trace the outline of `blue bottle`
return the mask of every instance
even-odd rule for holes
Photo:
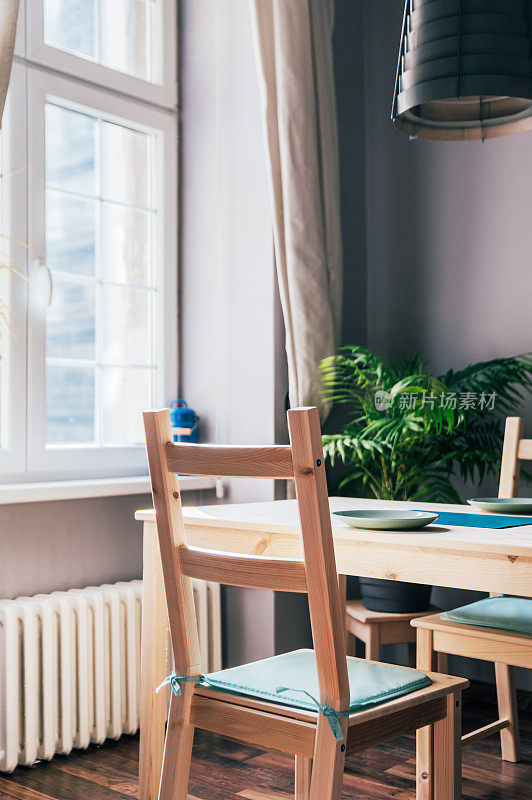
[[[198,424],[199,418],[193,409],[188,407],[187,403],[182,399],[178,398],[171,402],[169,408],[172,428],[185,428],[190,429],[190,434],[174,434],[173,439],[176,442],[183,442],[196,443],[198,440]]]

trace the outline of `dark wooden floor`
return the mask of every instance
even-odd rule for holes
[[[7,800],[127,800],[137,797],[137,771],[138,737],[123,737],[120,741],[107,743],[99,749],[95,747],[28,768],[20,768],[8,775],[0,775],[0,798]],[[188,800],[290,800],[293,796],[293,760],[286,756],[199,733],[196,737]],[[532,800],[532,696],[521,695],[519,699],[522,736],[523,761],[515,765],[500,761],[498,739],[494,736],[464,750],[464,800]],[[414,742],[413,737],[404,737],[356,756],[346,762],[342,800],[385,800],[412,800],[415,795],[414,777],[415,773]],[[495,718],[494,693],[491,688],[478,685],[470,688],[464,701],[464,730],[469,730]]]

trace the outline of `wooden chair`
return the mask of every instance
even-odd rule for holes
[[[520,745],[514,671],[515,666],[532,667],[532,635],[504,629],[465,624],[444,619],[442,613],[413,620],[412,625],[417,628],[418,669],[428,669],[435,663],[435,654],[453,654],[494,662],[499,716],[498,720],[462,737],[462,744],[467,744],[500,731],[502,758],[507,761],[516,762],[520,760]],[[501,499],[517,496],[521,460],[532,460],[532,439],[523,439],[523,418],[509,416],[506,420],[498,495]],[[444,671],[443,661],[438,658],[438,670]],[[529,602],[532,615],[532,601]]]
[[[365,643],[365,658],[371,660],[380,661],[380,646],[388,644],[401,644],[406,643],[408,647],[408,662],[413,668],[416,664],[416,631],[411,625],[412,620],[426,615],[427,611],[408,613],[379,612],[367,609],[360,599],[347,601],[346,608],[347,650],[348,654],[355,655],[355,638]],[[436,608],[430,609],[436,612]]]
[[[460,760],[455,758],[460,736],[460,699],[466,680],[431,674],[432,684],[350,714],[351,699],[348,672],[361,666],[367,671],[369,663],[359,659],[347,659],[326,483],[319,419],[316,407],[288,411],[291,446],[233,447],[173,443],[168,410],[144,412],[144,418],[151,478],[176,674],[171,680],[180,685],[180,693],[171,695],[159,796],[159,800],[186,800],[194,731],[195,727],[296,756],[296,800],[339,800],[345,756],[423,726],[432,725],[438,745],[424,782],[434,783],[437,800],[451,800],[460,796]],[[308,593],[314,651],[299,651],[312,655],[319,693],[319,712],[285,703],[281,693],[277,702],[218,689],[198,683],[200,656],[190,577],[239,586]],[[188,548],[182,517],[177,473],[232,477],[295,478],[302,535],[303,561]],[[375,670],[394,670],[394,681],[404,681],[406,672],[420,678],[419,673],[400,667],[373,663]],[[266,664],[264,660],[241,668],[248,669]]]

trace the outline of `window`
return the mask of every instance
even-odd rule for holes
[[[155,0],[26,0],[26,48],[16,56],[8,108],[20,109],[3,124],[19,152],[23,149],[14,132],[24,129],[25,153],[17,152],[18,163],[24,160],[24,204],[28,211],[25,231],[7,239],[27,242],[22,259],[27,262],[27,282],[15,274],[7,282],[17,289],[17,302],[10,302],[9,312],[27,317],[27,346],[17,357],[16,373],[27,371],[27,381],[4,381],[5,364],[14,362],[15,337],[13,324],[2,349],[2,401],[0,431],[13,430],[11,447],[0,438],[0,471],[7,467],[11,479],[21,480],[20,471],[30,479],[131,475],[146,470],[141,409],[168,402],[176,393],[176,332],[177,127],[175,107],[165,105],[175,86],[175,65],[167,86],[168,70],[154,56],[162,51],[163,18],[175,18],[174,3]],[[10,424],[21,407],[28,408],[16,435]],[[13,222],[14,197],[9,189],[7,199]],[[23,450],[25,459],[7,458]],[[3,221],[2,229],[10,232],[10,221]],[[59,74],[67,64],[69,75]]]
[[[11,269],[17,269],[16,275],[3,268],[0,273],[0,296],[5,308],[7,319],[0,328],[0,475],[22,474],[26,467],[26,362],[27,356],[26,305],[27,292],[26,273],[27,255],[26,194],[27,161],[26,148],[25,78],[24,71],[18,64],[14,64],[0,136],[0,172],[2,176],[0,186],[0,250],[2,263]],[[22,97],[22,102],[14,102],[14,97]]]
[[[157,39],[160,35],[160,4],[152,0],[83,0],[44,0],[44,44],[66,51],[129,75],[153,82],[160,82],[159,66],[155,58]]]
[[[70,74],[74,72],[83,78],[168,107],[175,107],[177,95],[176,86],[176,0],[26,0],[27,18],[27,55],[34,61]]]

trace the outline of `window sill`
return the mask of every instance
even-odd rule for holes
[[[22,503],[105,497],[144,494],[150,493],[150,485],[149,478],[144,476],[134,477],[84,480],[62,481],[7,484],[0,486],[0,505]],[[211,477],[184,476],[179,478],[179,484],[181,491],[216,490],[216,479]]]

